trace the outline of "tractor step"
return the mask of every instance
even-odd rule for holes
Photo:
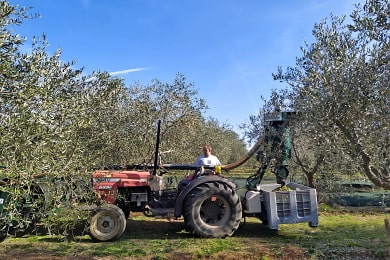
[[[151,214],[151,216],[158,218],[173,218],[174,216],[175,209],[173,208],[154,208],[150,207],[148,208]]]

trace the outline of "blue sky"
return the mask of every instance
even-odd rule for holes
[[[273,81],[272,74],[277,71],[277,67],[294,66],[296,57],[301,57],[300,46],[304,46],[304,41],[312,42],[312,31],[314,24],[331,15],[351,14],[355,4],[363,0],[276,0],[272,1],[250,0],[69,0],[46,0],[26,1],[9,1],[22,6],[33,6],[32,12],[40,13],[41,18],[26,21],[19,27],[15,28],[15,32],[27,37],[30,44],[32,36],[41,36],[44,32],[50,45],[49,51],[53,52],[60,47],[62,51],[62,61],[76,60],[76,67],[84,67],[87,73],[97,70],[110,72],[124,79],[128,86],[136,81],[146,85],[156,78],[165,83],[172,83],[177,73],[181,73],[186,76],[188,82],[193,82],[199,93],[199,97],[204,98],[209,108],[207,115],[229,124],[236,130],[239,124],[248,121],[250,115],[256,114],[261,106],[260,96],[269,97],[271,90],[284,87],[283,83]]]

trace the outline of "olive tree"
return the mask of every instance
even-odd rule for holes
[[[7,198],[4,213],[0,215],[0,235],[4,228],[14,225],[24,227],[42,216],[51,216],[44,221],[49,227],[55,219],[62,219],[61,209],[67,209],[66,218],[76,220],[81,218],[80,203],[93,203],[98,202],[87,182],[94,167],[104,167],[105,165],[150,162],[154,152],[157,120],[162,120],[162,151],[173,151],[165,157],[170,162],[185,163],[192,162],[199,152],[197,148],[205,133],[221,140],[233,139],[237,143],[242,145],[237,136],[232,135],[229,130],[218,124],[209,127],[202,113],[207,107],[203,99],[198,97],[193,83],[187,83],[183,74],[178,74],[171,85],[155,80],[149,85],[143,86],[137,83],[127,87],[121,79],[111,76],[106,72],[96,71],[89,75],[81,69],[75,69],[76,62],[61,62],[61,50],[57,50],[53,55],[49,55],[47,49],[48,43],[44,35],[33,39],[30,53],[24,53],[22,46],[27,44],[26,40],[14,33],[14,29],[22,23],[23,19],[31,18],[26,9],[11,5],[6,1],[0,0],[0,177],[0,195]],[[221,138],[225,133],[229,138]],[[224,157],[230,157],[225,151]]]
[[[136,82],[127,87],[125,92],[116,101],[115,109],[111,113],[106,109],[100,113],[109,113],[100,116],[101,126],[97,128],[107,129],[107,134],[101,145],[105,155],[101,165],[119,164],[123,165],[137,163],[153,163],[156,142],[157,122],[161,119],[160,158],[162,163],[174,163],[185,164],[192,163],[202,150],[201,147],[206,143],[211,143],[221,160],[228,162],[237,159],[238,155],[242,156],[246,152],[244,142],[232,131],[230,126],[223,124],[212,118],[206,119],[203,116],[204,111],[208,108],[204,100],[198,96],[194,84],[186,82],[186,77],[179,72],[172,83],[164,83],[156,79],[147,85],[142,85]]]
[[[199,97],[193,83],[187,83],[184,75],[178,73],[172,83],[164,83],[156,79],[152,81],[150,85],[144,86],[136,85],[131,87],[129,95],[134,97],[134,120],[138,121],[139,128],[136,135],[139,140],[137,146],[146,148],[144,155],[152,158],[154,152],[157,120],[161,120],[161,158],[163,163],[184,163],[195,154],[192,145],[193,141],[197,139],[197,131],[201,126],[202,114],[207,108],[205,101]],[[133,160],[139,157],[134,156]]]
[[[204,120],[202,126],[196,129],[197,139],[193,143],[194,148],[197,156],[201,154],[203,145],[208,144],[212,145],[212,153],[217,156],[222,164],[228,164],[237,161],[248,152],[245,147],[245,142],[240,139],[237,133],[233,131],[230,125],[226,123],[222,123],[214,118],[209,118]],[[193,157],[191,162],[195,162]]]
[[[357,5],[351,16],[352,21],[349,25],[343,17],[331,16],[329,21],[325,20],[315,25],[313,32],[315,39],[314,43],[302,47],[303,56],[297,59],[295,67],[290,67],[284,72],[280,67],[274,78],[288,83],[290,87],[289,92],[283,96],[289,103],[294,110],[300,112],[301,128],[313,141],[320,140],[325,152],[337,149],[341,152],[339,157],[334,159],[333,163],[342,161],[346,158],[353,158],[356,165],[374,184],[386,188],[390,188],[389,163],[390,113],[388,112],[390,91],[388,84],[389,80],[389,63],[390,53],[389,48],[390,8],[388,2],[383,0],[368,0],[365,5]]]
[[[92,153],[87,148],[99,140],[99,135],[92,135],[86,130],[96,123],[97,112],[108,105],[101,101],[121,89],[121,82],[103,73],[96,72],[92,75],[84,75],[82,69],[73,69],[74,62],[63,63],[60,59],[60,49],[50,56],[46,50],[47,42],[44,36],[32,40],[31,53],[25,53],[21,51],[23,44],[27,44],[23,38],[13,33],[13,27],[21,24],[23,19],[30,17],[26,9],[11,5],[5,1],[0,1],[0,124],[0,162],[1,192],[8,193],[5,213],[1,215],[2,223],[12,223],[22,227],[43,215],[54,216],[57,209],[65,206],[76,213],[75,220],[81,212],[74,205],[81,201],[89,201],[95,198],[82,180],[89,177],[89,172],[100,152]],[[33,211],[28,211],[25,205],[30,204]],[[44,181],[39,178],[43,176],[48,177]]]

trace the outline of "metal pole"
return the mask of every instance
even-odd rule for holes
[[[158,120],[158,124],[157,133],[156,142],[155,153],[153,169],[153,175],[155,175],[157,174],[158,160],[159,152],[160,136],[160,130],[161,120]]]

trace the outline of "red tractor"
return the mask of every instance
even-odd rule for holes
[[[158,160],[160,137],[160,121],[158,124],[155,156],[153,165],[131,165],[118,169],[101,170],[94,172],[92,177],[93,189],[108,203],[94,209],[90,225],[90,236],[96,241],[111,241],[119,238],[123,233],[126,227],[126,220],[132,212],[143,212],[146,216],[157,217],[168,217],[177,218],[184,217],[184,222],[188,231],[197,236],[219,238],[233,235],[240,225],[242,217],[249,216],[259,217],[270,229],[277,229],[279,224],[290,223],[307,222],[314,227],[318,225],[318,217],[316,191],[303,185],[292,183],[286,183],[288,172],[285,164],[280,166],[282,170],[276,171],[277,184],[260,185],[268,162],[263,162],[256,174],[248,178],[246,187],[243,193],[239,195],[237,185],[221,175],[221,170],[229,170],[241,165],[257,152],[264,139],[259,140],[243,159],[233,164],[213,167],[175,164],[167,164],[159,165]],[[165,184],[164,175],[170,170],[185,170],[195,172],[179,182],[175,189],[168,189]],[[286,115],[281,113],[280,117],[268,119],[272,124],[283,123]],[[288,187],[287,191],[275,191],[282,186]]]

